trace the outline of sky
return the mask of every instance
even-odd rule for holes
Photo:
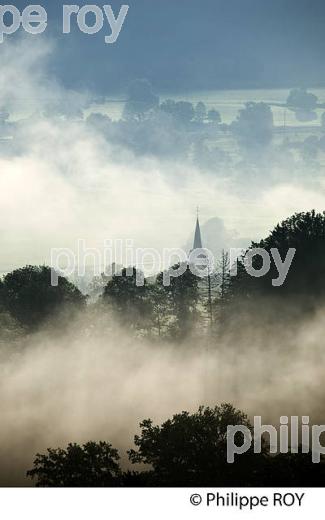
[[[215,217],[223,220],[225,230],[216,222],[216,241],[220,234],[229,238],[228,245],[249,244],[250,240],[265,237],[278,221],[287,217],[296,211],[324,208],[325,198],[323,187],[305,184],[304,179],[291,181],[293,167],[289,161],[289,154],[285,152],[283,162],[271,151],[267,153],[264,166],[256,174],[240,164],[227,169],[232,174],[232,181],[221,177],[214,171],[219,162],[214,162],[210,172],[173,155],[178,141],[169,143],[168,151],[160,156],[153,155],[148,147],[142,154],[135,153],[120,136],[117,143],[95,127],[70,118],[44,117],[49,101],[65,107],[81,104],[87,97],[83,89],[69,90],[52,69],[56,48],[55,43],[47,35],[40,46],[37,38],[29,36],[24,39],[8,39],[2,46],[0,56],[0,69],[7,72],[0,75],[0,106],[14,113],[20,111],[24,103],[34,110],[28,118],[23,117],[18,123],[12,143],[2,142],[0,157],[0,232],[2,248],[0,270],[5,271],[28,264],[49,263],[52,248],[69,248],[76,251],[78,239],[84,239],[88,247],[102,247],[106,239],[133,239],[135,247],[164,248],[182,247],[192,236],[198,204],[202,224]],[[175,133],[175,128],[162,125],[149,128],[150,139],[165,140]],[[308,182],[310,167],[304,166],[304,173]],[[267,180],[273,169],[276,181],[272,182]],[[137,143],[142,143],[143,136],[140,132]]]
[[[308,87],[324,86],[325,82],[323,59],[325,48],[324,30],[325,22],[325,3],[321,0],[205,0],[128,0],[130,8],[118,41],[112,45],[104,45],[104,29],[96,35],[84,35],[73,25],[71,35],[62,35],[62,4],[62,0],[44,0],[40,3],[47,9],[49,18],[48,32],[56,42],[56,54],[52,64],[53,70],[68,88],[86,88],[99,95],[120,92],[131,80],[146,76],[158,89],[170,92],[223,88],[228,89],[284,87],[302,86],[308,81]],[[21,9],[31,2],[24,0],[16,0],[13,4]],[[122,2],[113,0],[111,4],[116,14]],[[91,3],[84,0],[79,2],[80,6]]]
[[[266,153],[264,165],[257,172],[239,162],[218,172],[219,155],[212,159],[212,168],[189,163],[176,155],[180,131],[167,124],[154,124],[133,135],[119,128],[109,137],[94,126],[72,118],[44,117],[50,103],[66,108],[84,106],[89,95],[121,93],[131,78],[147,77],[160,93],[164,88],[184,92],[197,88],[269,86],[278,80],[273,71],[286,70],[288,84],[308,77],[308,86],[322,83],[322,68],[316,64],[323,58],[323,3],[285,0],[269,2],[250,0],[228,1],[179,2],[130,0],[130,9],[116,45],[105,45],[103,33],[98,36],[81,35],[76,29],[72,35],[62,35],[59,26],[62,2],[42,2],[49,12],[49,28],[44,35],[23,37],[17,34],[7,38],[0,48],[0,107],[19,118],[13,143],[2,142],[0,149],[0,232],[2,248],[0,272],[24,265],[49,263],[51,248],[75,248],[79,239],[85,239],[89,248],[102,246],[105,239],[132,239],[137,247],[171,248],[190,243],[194,229],[196,208],[199,204],[202,225],[206,235],[215,233],[223,247],[249,244],[250,240],[265,237],[276,223],[297,211],[324,208],[325,196],[323,187],[306,182],[313,167],[303,165],[304,177],[291,181],[293,169],[288,152],[281,156],[271,150]],[[158,143],[166,143],[166,153],[159,155],[152,153]],[[204,224],[215,217],[215,228]],[[135,139],[135,147],[129,146],[128,139]],[[29,2],[15,2],[21,8]],[[23,113],[27,104],[29,117]],[[138,154],[144,141],[147,146]],[[233,182],[226,178],[230,171]],[[272,172],[274,181],[267,181]]]

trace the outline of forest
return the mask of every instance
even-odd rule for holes
[[[208,280],[197,277],[188,267],[181,276],[172,278],[169,286],[164,286],[162,272],[139,287],[136,283],[136,266],[131,272],[124,267],[119,275],[96,277],[89,286],[89,295],[82,294],[72,282],[59,275],[57,287],[50,286],[51,268],[46,266],[26,266],[6,274],[0,283],[1,355],[12,356],[17,364],[35,338],[42,344],[53,338],[60,343],[71,336],[71,329],[86,337],[90,350],[92,337],[102,336],[102,350],[106,341],[113,341],[118,349],[119,340],[114,331],[115,326],[128,337],[128,341],[137,345],[150,344],[153,351],[166,352],[172,345],[175,358],[181,353],[208,351],[212,359],[221,355],[236,365],[236,360],[252,356],[248,346],[254,340],[259,346],[258,357],[274,356],[274,342],[280,345],[282,362],[290,363],[290,356],[300,357],[295,347],[295,332],[300,325],[324,313],[325,281],[325,214],[312,211],[295,214],[278,224],[265,239],[251,245],[269,251],[276,247],[282,259],[290,248],[297,250],[283,285],[275,286],[270,282],[279,272],[271,255],[271,268],[265,276],[256,278],[249,275],[244,266],[244,257],[237,259],[237,275],[231,277],[229,259],[225,252]],[[44,454],[38,454],[27,474],[40,486],[144,486],[226,485],[239,486],[276,485],[319,485],[324,476],[324,462],[312,464],[310,454],[270,454],[267,438],[261,454],[247,453],[236,458],[234,465],[226,462],[226,430],[228,424],[244,424],[251,428],[251,422],[247,415],[229,403],[208,406],[203,402],[195,412],[178,411],[175,401],[175,414],[160,425],[149,419],[141,420],[140,433],[134,436],[135,449],[129,447],[127,469],[120,469],[118,450],[105,438],[78,444],[72,439],[65,449],[52,447]],[[142,469],[131,470],[132,464],[141,465]]]

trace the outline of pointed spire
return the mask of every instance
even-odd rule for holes
[[[199,208],[197,208],[197,217],[195,233],[194,237],[193,250],[198,249],[202,249],[202,243],[200,227],[199,218]]]

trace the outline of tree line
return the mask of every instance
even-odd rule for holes
[[[241,333],[240,324],[245,324],[248,328],[269,323],[275,326],[284,322],[288,327],[298,318],[310,316],[322,306],[325,296],[325,213],[313,211],[295,214],[276,226],[269,236],[259,242],[253,243],[251,247],[269,250],[276,248],[283,260],[289,248],[296,248],[296,253],[284,283],[281,287],[273,287],[271,280],[277,276],[276,266],[272,259],[270,271],[262,277],[253,277],[247,273],[244,264],[245,253],[237,261],[237,276],[230,276],[229,256],[225,252],[213,273],[203,279],[198,276],[186,265],[183,275],[172,277],[169,286],[163,285],[164,273],[160,273],[153,279],[145,279],[142,287],[137,284],[138,274],[136,268],[123,268],[120,273],[109,277],[103,276],[96,288],[98,298],[93,304],[72,282],[60,275],[57,287],[51,286],[51,269],[46,266],[27,266],[5,275],[0,282],[0,309],[1,331],[6,338],[20,330],[24,333],[33,332],[44,326],[60,323],[61,327],[69,324],[78,311],[91,308],[93,312],[110,312],[115,322],[132,334],[165,340],[181,342],[198,333],[216,339],[234,330],[234,317],[236,317],[236,330]],[[255,255],[252,265],[258,270],[262,258]],[[177,264],[170,269],[178,269]]]
[[[246,415],[229,404],[225,403],[213,408],[201,407],[194,413],[182,411],[159,425],[154,424],[150,418],[140,423],[140,433],[134,437],[135,447],[127,451],[130,464],[141,464],[144,469],[134,471],[121,469],[119,452],[108,442],[88,442],[83,445],[72,443],[65,448],[50,449],[44,454],[37,454],[32,468],[27,471],[27,476],[33,480],[38,487],[113,487],[166,486],[170,487],[189,486],[320,486],[325,482],[325,464],[324,460],[317,464],[312,463],[311,453],[292,453],[270,454],[267,439],[263,439],[261,453],[254,453],[252,446],[247,452],[236,456],[233,464],[227,463],[227,424],[244,425],[252,431],[252,426]],[[235,442],[239,445],[243,443],[242,435],[239,431]]]

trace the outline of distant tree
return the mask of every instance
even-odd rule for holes
[[[160,104],[160,110],[163,112],[172,116],[175,116],[176,108],[176,101],[175,101],[171,99],[167,99]]]
[[[131,83],[128,89],[128,98],[124,108],[123,117],[126,120],[130,120],[141,121],[146,118],[149,112],[158,108],[159,104],[159,97],[154,94],[152,87],[149,81],[145,79],[138,79]]]
[[[220,288],[220,298],[224,301],[227,297],[228,290],[230,282],[230,264],[229,253],[223,250],[222,249],[221,258],[221,259],[218,266],[219,270]]]
[[[306,89],[302,88],[297,88],[291,90],[287,99],[287,106],[293,110],[294,110],[297,120],[302,122],[315,120],[317,117],[315,110],[317,106],[318,99],[316,95],[306,91]]]
[[[219,111],[216,110],[216,109],[212,109],[208,111],[207,118],[209,122],[214,123],[221,123],[221,117]]]
[[[157,284],[164,288],[168,296],[171,314],[172,317],[170,327],[174,335],[180,339],[184,339],[193,329],[197,315],[197,304],[199,300],[199,294],[198,277],[190,271],[189,266],[186,266],[184,273],[180,275],[171,276],[170,285],[168,286],[164,286],[164,273],[160,273],[157,278]],[[181,267],[177,264],[170,268],[171,272],[175,271]]]
[[[297,88],[291,90],[288,96],[287,101],[287,106],[296,109],[306,111],[306,112],[313,111],[317,106],[318,99],[317,96],[309,92],[304,88]]]
[[[230,271],[230,263],[229,254],[222,249],[221,258],[217,265],[217,271],[216,276],[218,283],[218,291],[213,303],[214,303],[214,308],[216,312],[216,320],[219,325],[219,329],[222,330],[225,323],[227,306],[229,301],[230,295],[230,286],[231,282]]]
[[[235,409],[231,404],[223,404],[214,408],[201,407],[194,413],[183,412],[175,415],[160,426],[154,425],[151,419],[143,421],[140,425],[141,433],[135,437],[136,450],[132,449],[128,452],[131,462],[151,465],[153,470],[151,476],[153,485],[172,486],[249,485],[255,485],[258,481],[256,470],[262,462],[260,455],[254,455],[251,449],[245,454],[237,458],[233,464],[227,463],[226,455],[227,451],[227,425],[245,425],[251,430],[251,426],[245,414]],[[242,434],[239,433],[236,441],[239,446],[242,442]]]
[[[58,276],[58,286],[51,286],[51,268],[44,266],[27,266],[23,268],[15,270],[4,277],[1,289],[3,306],[21,325],[31,330],[35,329],[49,320],[57,318],[68,319],[77,310],[82,308],[85,303],[86,299],[76,287],[64,277]]]
[[[148,329],[152,315],[152,308],[150,302],[150,296],[147,282],[144,278],[143,285],[138,282],[143,275],[134,268],[123,268],[120,274],[113,276],[104,289],[103,298],[104,303],[110,304],[117,318],[122,325],[126,325],[134,329]]]
[[[103,293],[107,284],[112,280],[113,272],[110,276],[110,274],[101,273],[101,275],[99,276],[94,276],[90,282],[87,287],[87,293],[89,297],[92,301],[96,301]]]
[[[206,120],[207,116],[207,111],[206,106],[202,101],[198,102],[195,108],[195,121],[202,123]]]
[[[36,480],[36,487],[110,487],[119,485],[121,476],[121,471],[118,463],[119,459],[118,451],[109,444],[105,442],[88,442],[82,446],[75,444],[69,444],[66,449],[48,449],[46,454],[37,454],[34,463],[33,469],[27,471],[27,476]]]
[[[240,144],[249,148],[257,146],[265,146],[271,143],[273,132],[273,115],[269,106],[262,102],[258,103],[252,102],[245,103],[245,109],[240,110],[236,120],[231,124],[231,128],[234,134],[237,138]]]
[[[185,125],[190,123],[194,118],[194,109],[192,103],[185,101],[180,101],[176,103],[176,116],[179,121]]]
[[[160,109],[164,112],[170,114],[179,124],[187,125],[193,120],[195,116],[195,112],[192,103],[185,101],[180,101],[176,102],[173,100],[166,100],[160,105]]]

